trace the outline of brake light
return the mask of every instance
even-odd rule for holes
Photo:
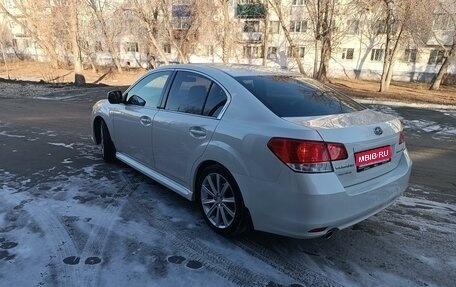
[[[331,161],[339,160],[348,158],[347,152],[343,144],[335,143],[328,143],[321,141],[310,141],[282,138],[272,138],[268,143],[269,149],[283,162],[295,171],[302,172],[329,172],[333,171]]]
[[[401,144],[405,143],[405,135],[403,129],[401,132],[400,130],[399,139],[399,144]]]

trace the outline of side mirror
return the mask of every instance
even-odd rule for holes
[[[123,102],[123,96],[121,91],[119,90],[114,90],[116,91],[112,91],[108,92],[108,99],[109,103],[114,104],[119,104]]]

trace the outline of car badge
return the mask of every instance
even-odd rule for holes
[[[383,132],[381,128],[380,127],[376,127],[374,130],[374,133],[377,135],[381,135]]]

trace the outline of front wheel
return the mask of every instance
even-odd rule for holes
[[[241,194],[235,180],[227,170],[217,165],[213,165],[204,169],[199,177],[196,189],[196,199],[200,206],[204,218],[207,224],[216,232],[225,236],[232,236],[237,235],[244,231],[245,224],[244,215],[245,208]]]
[[[115,159],[115,154],[116,152],[115,147],[110,136],[110,134],[105,122],[101,120],[100,131],[100,138],[101,152],[103,160],[107,162],[113,162]]]

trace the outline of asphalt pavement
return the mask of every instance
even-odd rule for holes
[[[202,219],[195,205],[132,169],[120,163],[106,164],[100,158],[99,149],[91,143],[90,113],[92,105],[113,87],[100,87],[87,89],[68,89],[24,97],[10,92],[0,96],[0,286],[280,286],[453,286],[456,279],[456,170],[456,112],[376,105],[370,108],[401,116],[406,132],[406,143],[414,162],[410,186],[403,197],[393,206],[373,217],[341,232],[329,240],[298,240],[257,232],[235,239],[226,239],[212,233]]]

